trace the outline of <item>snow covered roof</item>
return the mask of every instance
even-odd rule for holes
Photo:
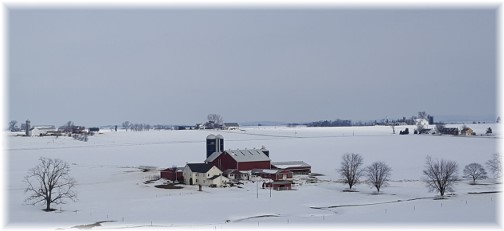
[[[311,167],[310,165],[302,161],[287,161],[283,162],[272,162],[271,164],[277,168],[281,169],[292,168],[307,167]]]
[[[205,161],[206,163],[211,162],[218,158],[221,154],[226,153],[230,156],[237,162],[249,162],[266,161],[270,161],[270,158],[259,149],[246,149],[242,150],[227,150],[223,152],[215,152],[210,155]]]

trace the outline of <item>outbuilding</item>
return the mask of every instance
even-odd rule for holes
[[[251,175],[258,176],[264,179],[270,179],[276,181],[281,180],[285,181],[286,180],[291,180],[293,179],[293,175],[292,171],[288,170],[270,169],[255,169],[251,171]]]
[[[250,176],[250,174],[246,171],[239,171],[236,169],[228,169],[223,172],[223,176],[224,176],[231,180],[237,182],[235,181],[245,180],[249,180]]]
[[[172,182],[176,182],[176,181],[180,182],[184,182],[183,171],[184,167],[174,167],[170,168],[164,169],[160,171],[160,177],[164,179],[171,180]]]
[[[273,162],[271,163],[272,167],[270,168],[275,169],[288,170],[292,172],[294,174],[302,174],[306,175],[311,173],[311,166],[308,164],[302,161],[285,161],[283,162]]]

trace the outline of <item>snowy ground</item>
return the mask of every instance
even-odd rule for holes
[[[106,132],[90,137],[89,142],[78,141],[68,137],[17,137],[9,134],[7,138],[7,202],[6,210],[8,227],[43,227],[64,229],[105,221],[92,229],[141,227],[162,229],[171,228],[233,229],[239,227],[251,227],[270,228],[275,227],[294,228],[306,225],[323,228],[332,227],[344,227],[358,225],[365,228],[377,225],[387,227],[403,226],[428,227],[441,223],[448,226],[463,227],[500,227],[500,188],[493,179],[483,180],[480,185],[469,185],[467,179],[457,183],[455,195],[443,200],[434,200],[436,194],[428,191],[421,179],[426,155],[458,161],[460,176],[464,166],[473,162],[484,164],[498,149],[500,131],[497,126],[488,124],[470,125],[478,134],[483,133],[489,125],[498,136],[488,137],[484,136],[464,137],[421,135],[393,135],[391,127],[305,128],[263,127],[246,128],[242,131],[197,131]],[[144,184],[150,177],[160,174],[158,170],[142,172],[139,167],[151,166],[161,169],[175,165],[184,166],[186,162],[202,162],[205,158],[205,137],[211,133],[224,135],[226,149],[259,148],[263,145],[270,150],[270,157],[275,161],[303,160],[312,166],[312,172],[324,174],[319,183],[307,183],[297,186],[291,191],[272,191],[258,188],[256,183],[247,183],[241,188],[204,188],[201,193],[194,186],[186,186],[182,189],[160,189],[153,186],[161,182]],[[23,179],[29,169],[35,166],[40,156],[63,159],[71,164],[71,174],[77,181],[78,201],[54,206],[59,211],[47,213],[40,210],[44,207],[24,204]],[[357,185],[358,192],[343,192],[347,185],[336,182],[338,177],[336,172],[343,154],[350,152],[358,153],[363,156],[366,165],[374,161],[384,161],[392,167],[392,182],[377,196],[369,186],[363,184]],[[396,127],[397,133],[406,127]]]

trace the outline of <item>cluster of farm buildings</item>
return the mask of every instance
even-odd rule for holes
[[[188,163],[183,167],[174,167],[161,170],[161,178],[176,182],[181,182],[188,185],[197,185],[213,187],[220,187],[231,184],[253,179],[259,177],[263,179],[269,179],[269,182],[264,183],[263,187],[271,187],[276,190],[291,190],[293,182],[293,175],[298,174],[311,174],[311,166],[302,161],[271,162],[269,150],[264,147],[261,148],[228,150],[224,150],[224,136],[209,134],[206,139],[206,159],[201,163]]]

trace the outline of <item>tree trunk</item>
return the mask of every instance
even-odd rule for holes
[[[50,203],[51,203],[49,198],[48,200],[47,198],[46,203],[46,211],[50,211]]]

